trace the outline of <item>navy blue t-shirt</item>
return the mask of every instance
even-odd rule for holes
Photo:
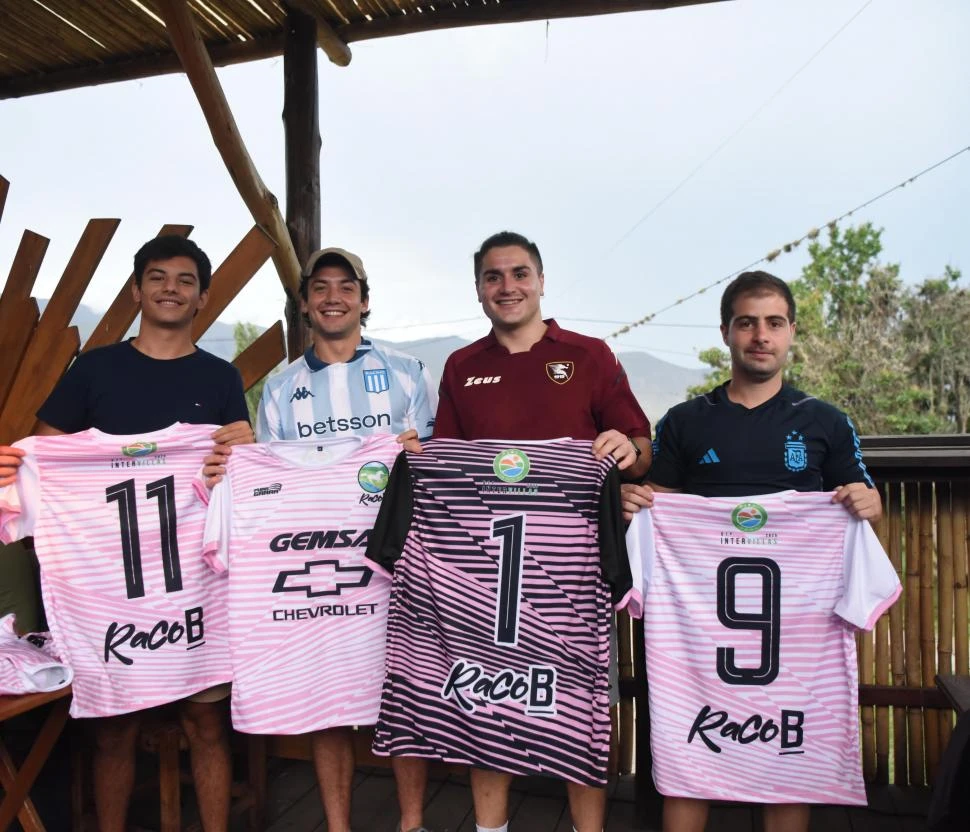
[[[787,490],[824,491],[857,481],[874,486],[863,462],[859,439],[850,418],[835,407],[786,385],[769,400],[752,409],[729,400],[724,384],[707,393],[671,408],[657,426],[652,465],[646,477],[649,482],[705,497],[736,497]]]
[[[92,350],[78,357],[38,411],[36,418],[67,434],[93,428],[112,434],[129,434],[149,432],[167,427],[176,422],[223,425],[249,419],[240,373],[232,364],[201,349],[183,357],[165,360],[152,358],[138,351],[129,340]]]

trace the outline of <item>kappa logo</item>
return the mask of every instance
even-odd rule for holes
[[[296,389],[290,398],[289,402],[297,401],[301,401],[315,396],[307,387],[301,387]]]
[[[302,592],[309,598],[340,595],[342,590],[368,586],[373,573],[368,567],[342,567],[337,560],[317,560],[306,562],[303,569],[283,571],[279,573],[273,589],[273,593]]]
[[[562,361],[558,362],[550,362],[545,365],[547,375],[549,379],[558,384],[564,384],[569,382],[572,378],[574,374],[574,362],[570,361]]]
[[[277,482],[265,487],[258,487],[254,489],[253,496],[265,496],[279,494],[282,488],[282,484]]]
[[[467,377],[464,387],[486,384],[493,384],[501,382],[501,375],[498,376],[487,376],[479,377],[475,376]]]

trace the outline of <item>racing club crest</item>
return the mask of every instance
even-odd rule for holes
[[[363,371],[363,376],[365,388],[368,393],[376,394],[388,391],[390,386],[388,374],[386,369],[369,369]]]
[[[805,470],[807,466],[807,449],[803,435],[794,431],[787,435],[785,445],[785,466],[789,471],[796,472]]]
[[[558,362],[550,362],[545,365],[547,375],[549,379],[558,384],[564,384],[568,382],[572,379],[574,372],[574,363],[571,361],[562,361]]]

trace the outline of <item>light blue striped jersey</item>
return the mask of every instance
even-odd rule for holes
[[[423,362],[411,356],[384,346],[376,346],[363,338],[350,362],[327,364],[319,360],[311,348],[282,372],[268,379],[263,389],[258,414],[256,434],[258,442],[355,435],[361,436],[379,433],[398,434],[414,427],[422,439],[431,437],[437,403],[437,395],[429,373]]]

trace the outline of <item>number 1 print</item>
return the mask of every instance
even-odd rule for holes
[[[516,646],[518,641],[519,608],[521,592],[522,563],[525,529],[525,514],[520,514],[498,518],[492,521],[491,527],[492,539],[501,538],[502,544],[499,562],[499,579],[496,608],[494,644]]]

